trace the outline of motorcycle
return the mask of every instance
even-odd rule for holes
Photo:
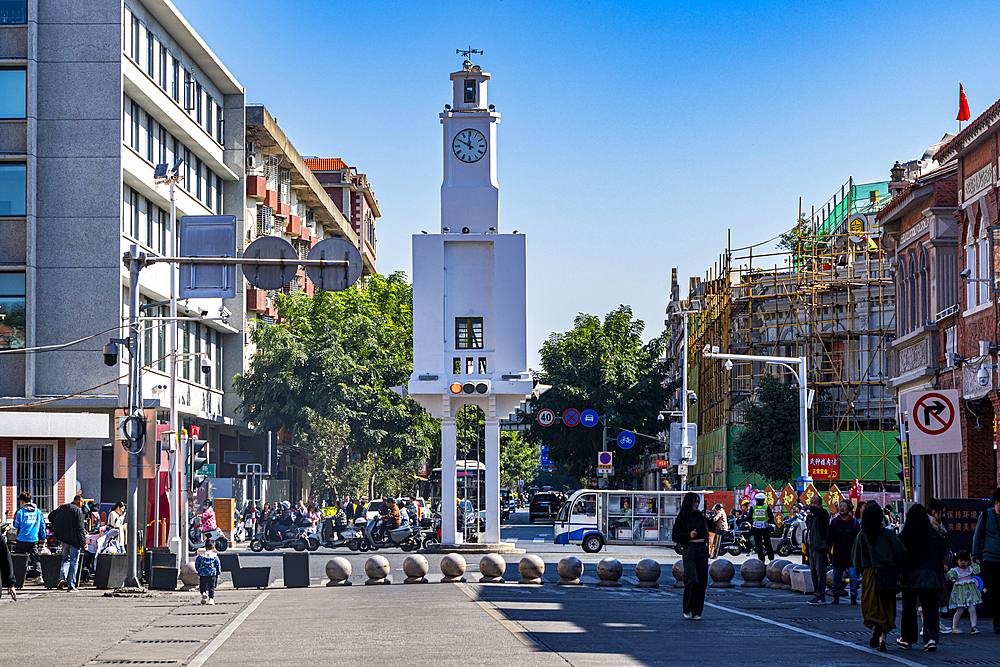
[[[376,550],[383,548],[399,547],[406,552],[418,550],[422,547],[420,530],[416,527],[404,526],[390,530],[385,529],[383,520],[377,517],[368,521],[364,531],[364,538],[360,546],[360,551]]]
[[[441,542],[440,533],[440,528],[441,520],[439,516],[433,519],[429,517],[422,518],[420,521],[421,537],[422,542],[425,547],[429,545],[438,544]]]
[[[220,552],[226,551],[229,545],[228,539],[224,535],[217,527],[209,531],[204,531],[201,527],[196,516],[190,520],[188,535],[190,549],[195,550],[204,546],[206,540],[211,539],[215,540],[216,550]]]
[[[333,523],[333,517],[326,517],[321,525],[321,529],[317,537],[321,547],[334,548],[345,546],[354,551],[359,550],[363,539],[363,528],[366,522],[361,518],[355,520],[355,525],[337,528]]]
[[[320,542],[315,529],[307,519],[298,521],[303,522],[307,525],[295,525],[279,530],[278,523],[279,517],[273,517],[268,519],[261,530],[257,532],[251,540],[249,546],[252,552],[258,553],[265,550],[272,551],[276,549],[291,548],[297,551],[314,551],[319,548]]]
[[[779,556],[786,557],[794,553],[801,553],[801,545],[796,538],[802,532],[795,529],[802,521],[788,521],[783,526],[780,540],[775,550]]]

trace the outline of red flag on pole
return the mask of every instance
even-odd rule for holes
[[[959,110],[957,118],[958,121],[968,121],[970,118],[970,112],[963,86],[960,83],[959,106]]]

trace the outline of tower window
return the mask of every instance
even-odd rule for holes
[[[471,376],[474,372],[474,360],[471,356],[466,359],[466,374]]]
[[[453,368],[452,373],[455,375],[460,375],[462,372],[462,361],[460,357],[455,357],[457,358],[453,358]]]
[[[479,317],[475,318],[456,318],[456,333],[455,337],[456,345],[456,349],[483,349],[483,318]]]
[[[477,373],[480,375],[487,375],[487,359],[484,357],[479,357],[478,360],[478,368]]]
[[[476,103],[476,97],[475,80],[468,79],[464,81],[464,103]]]

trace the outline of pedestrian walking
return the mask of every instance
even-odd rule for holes
[[[30,492],[24,491],[19,494],[19,508],[15,514],[13,526],[18,531],[15,543],[15,553],[28,555],[28,569],[26,576],[38,577],[41,573],[38,549],[38,544],[46,540],[46,528],[44,515],[41,511],[32,501],[32,496]]]
[[[851,552],[855,541],[860,531],[860,522],[853,516],[853,506],[849,500],[842,500],[838,505],[838,514],[830,521],[828,534],[833,570],[832,604],[839,604],[840,598],[845,593],[844,586],[845,574],[849,580],[850,600],[851,605],[857,605],[857,598],[859,587],[859,578],[851,560]]]
[[[765,505],[765,495],[762,491],[755,494],[755,503],[751,508],[749,513],[755,550],[758,558],[763,562],[774,560],[774,556],[770,538],[774,517],[771,509]],[[765,561],[765,552],[767,557]]]
[[[6,589],[12,600],[16,600],[16,591],[15,593],[16,579],[13,563],[5,535],[0,532],[0,584]],[[0,589],[0,595],[2,595],[2,589]]]
[[[956,555],[956,566],[948,571],[945,576],[949,580],[954,582],[949,602],[949,608],[954,610],[951,634],[965,634],[958,626],[959,621],[963,614],[963,610],[968,610],[971,627],[971,634],[978,635],[976,605],[983,602],[976,582],[973,577],[980,574],[981,568],[979,564],[973,562],[970,552],[963,550]]]
[[[689,491],[683,499],[672,530],[672,540],[683,547],[684,586],[683,597],[683,614],[686,619],[700,620],[703,612],[708,579],[708,529],[704,515],[699,511],[700,495]]]
[[[199,589],[201,593],[201,604],[215,605],[215,591],[218,577],[221,572],[221,563],[216,551],[216,544],[214,539],[206,539],[203,552],[197,556],[195,566],[200,578]]]
[[[1000,634],[1000,567],[1000,486],[994,490],[992,497],[994,504],[993,508],[982,513],[978,519],[973,539],[972,557],[975,563],[981,566],[983,582],[993,611],[993,629],[994,633]]]
[[[907,511],[904,526],[898,538],[907,550],[907,560],[901,573],[902,603],[901,636],[894,641],[900,648],[909,649],[917,640],[918,616],[917,609],[918,603],[922,611],[924,651],[935,651],[940,633],[940,621],[937,603],[938,593],[944,586],[943,570],[941,565],[945,546],[940,534],[931,526],[926,509],[920,504],[914,504]]]
[[[806,522],[807,541],[809,545],[809,563],[814,592],[814,597],[807,603],[811,605],[825,605],[826,578],[829,549],[829,513],[823,505],[822,499],[819,495],[811,497],[808,516]]]
[[[887,633],[896,628],[896,596],[899,591],[899,572],[901,567],[906,564],[908,556],[905,548],[895,533],[884,526],[882,509],[874,501],[870,501],[865,507],[861,525],[861,531],[852,549],[852,563],[862,576],[861,595],[861,607],[865,626],[872,630],[870,646],[886,652],[885,640]]]
[[[76,494],[73,501],[60,506],[50,513],[49,518],[55,538],[62,543],[63,556],[59,582],[57,588],[61,590],[66,589],[70,592],[76,592],[77,575],[81,551],[86,545],[85,517],[82,508],[84,504],[82,494]]]

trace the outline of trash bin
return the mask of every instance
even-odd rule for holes
[[[310,583],[309,564],[309,552],[288,552],[283,554],[283,574],[285,587],[308,587]]]

